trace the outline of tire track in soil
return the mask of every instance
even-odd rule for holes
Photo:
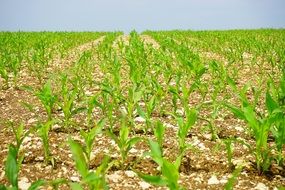
[[[96,47],[97,46],[104,40],[105,36],[106,35],[102,36],[93,41],[86,43],[83,44],[76,47],[69,51],[68,55],[67,57],[63,59],[59,56],[55,56],[57,57],[51,61],[53,63],[50,65],[57,67],[54,69],[62,69],[67,65],[69,65],[73,63],[79,59],[83,52],[90,50]]]
[[[143,41],[145,45],[150,45],[155,49],[159,49],[160,47],[159,43],[150,36],[148,35],[140,35],[141,40]]]

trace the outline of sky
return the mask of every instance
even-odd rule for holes
[[[146,30],[171,30],[175,29],[194,30],[213,30],[236,29],[275,28],[285,28],[285,0],[0,0],[0,31],[104,31],[120,31],[129,32],[133,30],[140,32]]]

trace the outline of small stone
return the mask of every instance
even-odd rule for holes
[[[40,141],[38,141],[37,144],[38,147],[41,147],[42,146],[42,142]]]
[[[0,181],[2,181],[3,180],[5,176],[5,172],[3,171],[0,176]]]
[[[211,140],[212,138],[212,134],[205,134],[202,136],[208,140]]]
[[[111,174],[107,176],[107,178],[115,183],[118,183],[121,179],[122,177],[121,176],[116,173],[118,172],[113,173],[115,174]]]
[[[86,92],[85,90],[85,95],[87,96],[91,96],[92,94],[92,92],[87,90]]]
[[[236,129],[234,130],[240,131],[238,132],[243,132],[244,130],[244,128],[238,126],[234,128]]]
[[[70,180],[74,182],[79,182],[80,180],[78,176],[72,176],[71,175]]]
[[[24,177],[20,179],[18,184],[20,189],[23,190],[28,190],[31,184],[30,182],[29,184],[29,180],[25,177]]]
[[[266,185],[262,183],[258,183],[256,187],[253,189],[258,190],[269,190],[269,189]]]
[[[220,180],[221,185],[222,184],[226,184],[228,181],[228,180],[224,178]]]
[[[133,148],[131,148],[129,152],[133,154],[137,153],[139,151]]]
[[[199,143],[198,146],[201,150],[206,150],[207,149],[203,143]]]
[[[42,156],[40,156],[34,159],[37,161],[43,161],[44,159],[44,157]]]
[[[152,186],[148,183],[143,181],[141,182],[139,182],[139,184],[141,188],[141,189],[145,190],[150,188]]]
[[[61,126],[57,124],[53,125],[51,128],[53,129],[51,130],[56,130],[61,128]]]
[[[32,118],[27,121],[28,124],[32,124],[36,122],[37,120],[34,118]]]
[[[128,171],[125,171],[125,173],[128,177],[133,178],[136,176],[136,173],[130,170],[126,170]]]
[[[126,115],[128,113],[126,108],[123,106],[120,108],[121,113],[125,114]]]
[[[167,123],[164,123],[163,125],[168,128],[175,128],[175,126],[171,124]]]
[[[67,174],[67,169],[64,167],[62,167],[63,174]]]
[[[214,174],[208,181],[208,185],[215,185],[220,183],[220,182]]]
[[[27,144],[25,143],[31,142],[32,138],[28,136],[26,137],[25,137],[22,143],[23,144]]]
[[[136,122],[145,122],[145,119],[141,117],[137,117],[133,120]]]
[[[184,114],[184,110],[180,109],[177,109],[176,112],[176,114],[181,115],[183,115]]]

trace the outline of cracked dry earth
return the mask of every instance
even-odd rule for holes
[[[186,153],[183,159],[180,169],[180,176],[179,183],[188,189],[222,189],[232,174],[232,170],[228,168],[226,152],[222,140],[228,137],[235,136],[245,140],[250,144],[254,144],[254,140],[247,134],[246,126],[244,122],[234,118],[230,113],[225,111],[215,120],[215,124],[219,129],[218,133],[219,139],[216,141],[211,141],[211,135],[205,129],[206,123],[202,121],[197,122],[187,137],[187,142],[194,146]],[[83,142],[78,131],[72,131],[71,134],[56,129],[59,127],[55,124],[49,134],[49,140],[52,154],[56,161],[55,168],[44,163],[42,144],[41,139],[35,134],[31,133],[24,141],[21,149],[25,156],[21,169],[19,179],[19,184],[22,189],[26,189],[34,181],[39,179],[50,180],[61,178],[76,182],[80,181],[79,175],[76,171],[72,156],[66,141],[70,135],[75,141]],[[0,91],[0,169],[0,183],[7,183],[4,171],[4,164],[8,151],[8,145],[14,141],[14,137],[11,130],[4,122],[11,119],[17,123],[23,122],[27,129],[37,123],[37,115],[44,115],[44,111],[37,99],[29,93],[20,89],[11,89]],[[114,190],[127,189],[166,189],[168,188],[152,186],[140,179],[134,171],[138,171],[150,174],[158,174],[158,165],[149,158],[143,156],[144,152],[149,151],[148,145],[144,142],[140,142],[131,149],[126,164],[125,170],[112,166],[108,171],[106,175],[106,179],[110,188]],[[235,189],[250,189],[263,190],[276,189],[280,186],[285,184],[284,169],[273,165],[271,173],[264,175],[258,175],[253,164],[254,159],[250,153],[247,147],[236,143],[234,146],[233,165],[243,165],[243,169],[240,174],[235,185]],[[96,136],[91,157],[90,169],[96,169],[100,164],[105,153],[109,155],[115,160],[120,158],[119,149],[113,140],[104,133]],[[165,140],[163,146],[165,157],[172,161],[176,158],[178,150],[177,138],[176,136],[178,128],[173,118],[167,116],[163,117],[157,116],[156,119],[160,119],[166,127]],[[63,60],[56,58],[54,61],[57,69],[68,67],[70,63],[76,61],[82,52],[88,50],[96,51],[96,46],[100,45],[104,37],[102,37],[95,41],[81,46],[71,51],[67,59]],[[153,46],[154,49],[160,49],[159,44],[149,36],[143,34],[140,39],[148,46]],[[22,73],[21,77],[19,81],[23,84],[37,85],[31,77]],[[129,35],[118,36],[112,47],[116,48],[116,42],[121,41],[128,46]],[[35,105],[35,113],[30,113],[27,109],[23,107],[22,102],[28,102]],[[134,122],[137,127],[144,125],[145,121],[142,117],[137,117]],[[143,134],[139,129],[135,135],[147,138],[154,138],[153,134]],[[71,189],[66,185],[61,185],[58,189]],[[211,54],[207,53],[205,59],[211,59]],[[50,186],[46,186],[41,189],[52,189]],[[207,115],[206,110],[205,113],[200,113]]]

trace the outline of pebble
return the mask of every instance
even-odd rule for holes
[[[23,144],[27,144],[25,143],[31,142],[32,138],[28,136],[26,137],[25,137],[22,143]]]
[[[212,134],[205,134],[202,136],[208,140],[211,140],[212,136]]]
[[[28,124],[32,124],[36,122],[38,120],[34,118],[32,118],[27,121]]]
[[[220,183],[220,182],[214,174],[208,181],[208,185],[215,185]]]
[[[63,174],[67,174],[67,169],[64,167],[62,167]]]
[[[141,189],[145,190],[150,188],[152,186],[148,183],[143,181],[141,182],[139,182],[139,184],[141,188]]]
[[[51,128],[52,130],[56,130],[61,128],[61,126],[57,124],[53,125]]]
[[[227,177],[228,176],[223,176],[221,180],[220,181],[221,184],[226,184],[228,182]]]
[[[139,151],[133,148],[131,148],[129,152],[133,154],[137,153]]]
[[[130,170],[126,170],[128,171],[125,171],[125,173],[128,177],[133,178],[137,175],[136,173]]]
[[[168,128],[175,128],[175,126],[171,124],[167,123],[164,123],[163,125]]]
[[[5,172],[3,171],[0,176],[0,181],[2,181],[3,180],[5,176]]]
[[[80,180],[78,176],[72,176],[71,175],[70,180],[74,182],[79,182]]]
[[[177,109],[176,111],[176,115],[177,114],[182,116],[184,114],[184,110],[180,109]]]
[[[117,183],[122,179],[121,175],[118,175],[116,171],[115,173],[108,175],[107,176],[107,177],[109,180],[115,182],[113,183]]]
[[[253,189],[258,190],[269,190],[269,189],[266,185],[262,183],[258,183],[256,187]]]
[[[31,184],[30,182],[29,184],[29,180],[25,177],[24,177],[20,179],[18,184],[20,189],[23,190],[28,190]]]
[[[42,156],[40,156],[34,159],[37,161],[43,161],[44,159],[44,157]]]
[[[137,117],[133,120],[136,122],[145,122],[145,119],[141,117]]]
[[[234,130],[240,131],[238,132],[243,132],[244,130],[244,128],[238,126],[234,128],[236,129]]]

